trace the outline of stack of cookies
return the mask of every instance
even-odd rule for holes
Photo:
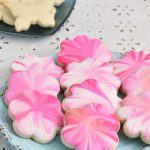
[[[61,110],[61,104],[57,97],[60,90],[60,86],[58,81],[60,77],[63,72],[63,69],[55,64],[53,60],[49,57],[37,57],[33,55],[26,55],[22,60],[18,60],[13,63],[11,69],[11,73],[10,78],[8,84],[8,89],[5,95],[5,102],[8,106],[8,110],[9,114],[13,121],[13,128],[16,133],[20,136],[26,138],[32,138],[36,141],[40,143],[47,143],[53,140],[57,134],[63,126],[63,114]]]
[[[7,24],[10,25],[15,26],[16,32],[25,31],[29,29],[31,25],[35,25],[36,24],[42,27],[55,27],[55,22],[56,6],[60,6],[63,2],[64,0],[23,0],[0,0],[0,20],[1,20]]]
[[[113,150],[117,148],[119,143],[119,139],[118,132],[120,128],[120,120],[123,124],[123,130],[126,135],[131,138],[141,137],[141,138],[146,144],[150,144],[150,89],[150,53],[131,51],[127,52],[123,57],[113,61],[113,54],[110,50],[106,49],[102,42],[98,39],[91,39],[86,36],[82,35],[70,40],[64,40],[60,46],[60,52],[57,57],[57,63],[61,66],[57,66],[51,58],[47,57],[41,58],[31,55],[27,55],[22,59],[14,62],[11,67],[11,73],[7,90],[5,94],[5,102],[8,106],[8,111],[9,115],[13,121],[13,130],[20,136],[26,138],[31,138],[40,143],[48,143],[53,140],[57,133],[60,133],[62,143],[68,147],[78,150]],[[61,103],[57,97],[60,91],[60,85],[64,93],[64,98]],[[121,99],[118,95],[119,89],[126,95],[125,99]]]

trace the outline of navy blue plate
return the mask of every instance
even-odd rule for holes
[[[56,26],[53,28],[43,28],[37,25],[31,26],[31,27],[28,31],[22,32],[16,32],[15,28],[12,26],[10,26],[2,22],[0,22],[0,31],[4,32],[17,34],[30,35],[38,36],[51,35],[55,33],[56,31],[60,29],[60,28],[66,20],[70,15],[74,7],[76,0],[65,0],[65,1],[61,6],[57,7],[56,22]]]

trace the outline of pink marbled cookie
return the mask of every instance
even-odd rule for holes
[[[38,64],[44,72],[48,74],[50,76],[55,78],[59,78],[62,73],[63,73],[63,69],[55,64],[53,60],[49,57],[38,57],[34,55],[25,55],[23,59],[18,60],[13,63],[12,62],[11,69],[14,72],[20,71],[24,71],[28,70],[30,66],[34,64]]]
[[[74,148],[77,150],[114,150],[117,146],[119,142],[119,139],[117,133],[118,132],[120,127],[120,123],[118,119],[115,115],[110,115],[101,105],[97,104],[91,104],[81,108],[73,109],[69,111],[65,114],[64,121],[65,125],[62,130],[61,133],[61,139],[64,144],[70,148]]]
[[[150,67],[144,67],[140,69],[135,73],[133,74],[129,77],[125,79],[122,85],[122,89],[127,95],[133,93],[131,94],[138,95],[145,91],[150,91]]]
[[[118,114],[121,120],[124,121],[123,129],[126,135],[130,137],[131,138],[135,138],[139,136],[140,136],[143,141],[148,144],[150,144],[150,91],[146,92],[145,92],[137,96],[133,95],[130,95],[128,96],[124,99],[122,104],[123,106],[119,109]]]
[[[27,90],[35,90],[40,92],[44,94],[47,94],[52,95],[56,97],[60,90],[60,86],[58,80],[54,78],[49,76],[41,70],[41,68],[35,64],[34,63],[27,71],[21,72],[15,72],[11,74],[8,85],[8,89],[6,92],[5,96],[5,100],[6,104],[7,104],[11,103],[9,102],[19,97]]]
[[[113,64],[115,69],[115,73],[121,80],[123,83],[124,79],[125,79],[130,76],[134,73],[139,69],[144,66],[150,66],[150,53],[145,53],[142,51],[138,52],[134,51],[130,51],[126,53],[124,57],[117,60],[115,60]]]
[[[59,54],[57,59],[59,63],[65,65],[65,66],[68,65],[73,62],[80,62],[88,58],[90,58],[92,57],[97,59],[101,62],[106,62],[111,61],[112,57],[113,57],[112,52],[106,49],[103,44],[99,39],[89,39],[87,36],[81,35],[79,36],[78,36],[72,40],[66,40],[61,43],[61,50],[60,54]]]
[[[32,138],[36,141],[40,143],[47,143],[53,140],[57,133],[63,126],[63,114],[61,111],[61,105],[58,99],[52,96],[42,94],[36,91],[26,91],[21,97],[17,98],[11,102],[10,101],[9,108],[9,114],[10,116],[13,120],[13,127],[16,133],[22,137],[27,138]]]
[[[60,77],[60,82],[61,86],[68,89],[70,87],[75,84],[81,83],[82,82],[88,79],[94,79],[101,83],[106,84],[110,84],[114,86],[117,90],[119,88],[121,83],[118,77],[116,77],[113,73],[113,68],[111,64],[107,63],[100,63],[96,60],[91,58],[85,60],[80,63],[77,62],[69,64],[67,68],[67,73],[62,74],[61,79]]]
[[[113,113],[119,108],[121,100],[117,95],[117,91],[115,87],[110,85],[100,83],[95,80],[91,79],[85,81],[80,84],[73,85],[69,90],[69,92],[70,96],[67,97],[63,100],[62,105],[64,110],[67,111],[74,108],[81,108],[88,104],[94,103],[98,103],[100,104],[108,110],[108,112]]]

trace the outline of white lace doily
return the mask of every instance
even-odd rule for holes
[[[69,18],[61,29],[57,33],[52,36],[38,38],[36,37],[26,37],[9,35],[0,33],[0,84],[7,79],[8,73],[10,63],[14,60],[23,55],[27,53],[31,53],[36,54],[41,56],[50,55],[50,53],[54,53],[59,51],[59,43],[66,38],[72,38],[79,34],[88,34],[91,38],[93,37],[102,39],[108,49],[115,50],[115,51],[124,52],[132,49],[150,51],[149,45],[150,41],[150,0],[89,0],[77,0],[74,10]]]

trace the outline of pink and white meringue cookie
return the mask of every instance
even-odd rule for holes
[[[12,63],[11,68],[12,72],[23,71],[24,71],[28,70],[30,66],[34,64],[38,64],[44,72],[48,74],[50,76],[55,78],[59,78],[62,73],[63,73],[63,69],[55,64],[53,60],[49,57],[38,57],[34,55],[31,55],[27,54],[29,55],[25,55],[23,59],[18,60]]]
[[[150,144],[150,91],[142,93],[138,96],[132,95],[131,94],[124,99],[122,103],[123,106],[119,109],[118,114],[121,120],[124,121],[123,129],[125,134],[129,137],[131,138],[135,138],[139,136],[140,136],[143,141],[148,144]]]
[[[139,69],[142,67],[146,66],[150,66],[150,53],[145,53],[142,51],[139,52],[135,51],[130,51],[128,52],[127,52],[123,58],[118,59],[113,62],[114,67],[115,69],[115,73],[117,77],[119,77],[122,82],[128,77],[132,75],[134,73]]]
[[[54,78],[47,75],[47,74],[40,70],[41,68],[35,64],[34,63],[27,71],[21,72],[15,72],[11,74],[8,84],[8,89],[6,92],[5,96],[5,100],[6,104],[8,104],[13,100],[19,97],[27,90],[35,90],[40,92],[41,93],[51,95],[56,97],[60,90],[60,86],[58,80]]]
[[[67,68],[67,73],[62,74],[61,79],[60,77],[60,82],[61,86],[68,89],[70,87],[75,84],[78,84],[88,79],[94,79],[101,83],[106,84],[110,84],[114,86],[117,90],[119,88],[121,83],[118,77],[116,77],[113,73],[113,68],[111,64],[107,63],[98,63],[100,62],[94,59],[90,58],[85,60],[80,63],[77,62],[69,64]]]
[[[127,95],[133,93],[131,94],[138,95],[144,92],[145,91],[150,91],[150,67],[144,67],[138,70],[138,71],[127,78],[125,79],[122,85],[122,91],[127,94]]]
[[[61,64],[65,66],[71,64],[73,62],[80,62],[88,58],[93,58],[98,59],[101,63],[106,62],[107,62],[111,61],[112,57],[113,57],[112,52],[106,49],[103,44],[99,39],[90,39],[86,36],[85,35],[81,35],[76,37],[72,40],[66,40],[62,42],[60,48],[61,46],[61,51],[58,56],[57,61]]]
[[[61,139],[64,144],[70,148],[74,148],[77,150],[96,150],[94,149],[101,150],[114,150],[117,146],[119,142],[119,139],[117,133],[120,127],[120,123],[117,116],[109,114],[100,104],[91,104],[89,105],[88,105],[83,108],[79,108],[73,109],[69,111],[65,114],[64,121],[65,125],[62,129],[61,134]]]
[[[58,99],[52,96],[42,94],[36,91],[26,91],[21,97],[17,98],[10,103],[9,106],[9,114],[10,116],[13,120],[13,127],[16,133],[22,137],[27,138],[32,138],[36,141],[40,143],[47,143],[53,140],[56,135],[60,130],[63,126],[63,114],[61,111],[61,105]]]
[[[84,106],[92,103],[96,103],[100,104],[105,108],[106,108],[108,112],[112,113],[116,112],[116,111],[120,106],[121,99],[117,96],[117,91],[115,87],[111,85],[103,84],[100,83],[95,80],[91,79],[85,81],[80,84],[76,84],[70,87],[69,92],[70,96],[67,97],[63,100],[62,105],[64,110],[67,111],[74,108],[80,108],[84,107]]]

